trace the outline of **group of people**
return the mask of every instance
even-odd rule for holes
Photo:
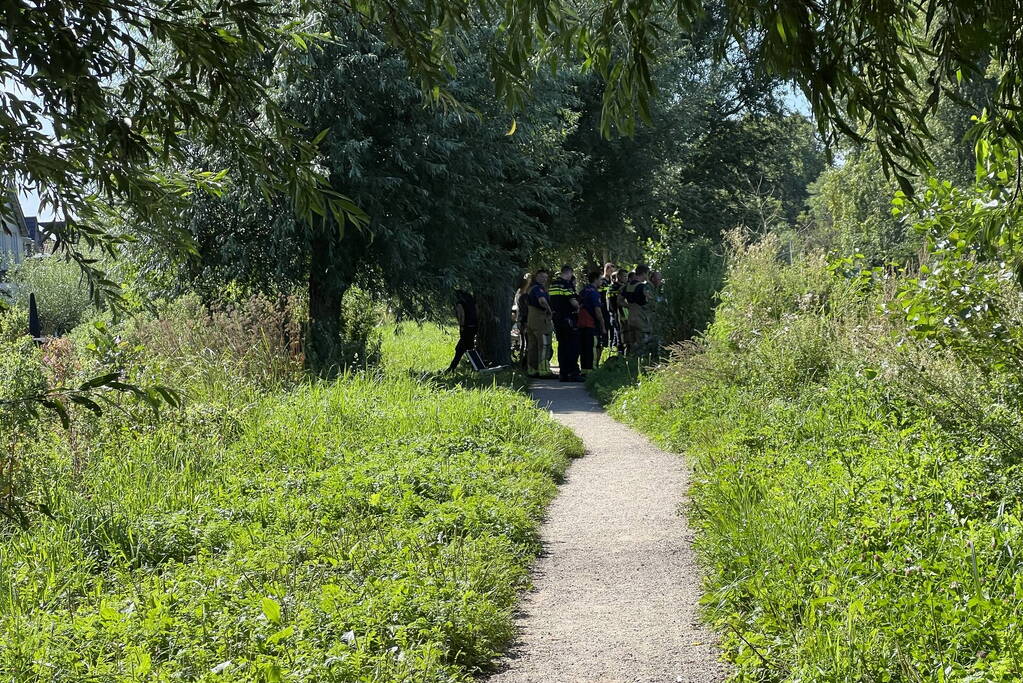
[[[553,356],[552,333],[558,344],[558,378],[564,382],[583,382],[583,374],[600,364],[604,349],[622,354],[646,352],[652,341],[654,305],[657,299],[656,289],[660,284],[660,276],[642,264],[633,271],[617,269],[613,263],[606,263],[603,272],[596,270],[587,273],[584,285],[579,289],[572,266],[564,265],[552,282],[548,270],[541,269],[525,277],[516,299],[517,322],[520,338],[524,340],[527,371],[532,378],[554,378],[549,365]]]

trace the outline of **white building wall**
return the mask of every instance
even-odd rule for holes
[[[8,192],[8,200],[9,204],[5,211],[0,214],[0,275],[13,265],[24,261],[27,248],[27,235],[22,222],[23,220],[21,208],[16,195]]]

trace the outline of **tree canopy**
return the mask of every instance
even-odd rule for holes
[[[699,37],[709,19],[721,21],[724,29],[714,36],[718,62],[747,61],[765,73],[796,82],[803,91],[823,132],[876,141],[883,167],[897,174],[908,192],[912,170],[929,168],[931,157],[924,142],[932,134],[928,119],[942,100],[959,96],[961,85],[985,77],[989,63],[996,86],[976,132],[988,141],[984,160],[1015,155],[1023,144],[1023,130],[1015,113],[1021,87],[1019,9],[1013,3],[940,0],[865,2],[861,0],[768,1],[762,0],[698,0],[567,3],[493,0],[361,1],[349,6],[304,0],[275,3],[192,0],[89,0],[80,3],[42,0],[30,4],[4,2],[0,42],[7,57],[0,68],[6,86],[0,118],[0,141],[8,161],[6,183],[39,192],[43,203],[69,219],[59,238],[96,240],[103,236],[104,213],[114,204],[118,214],[131,213],[137,231],[159,231],[169,202],[198,190],[216,192],[223,181],[222,168],[196,169],[189,152],[196,147],[230,147],[233,182],[247,182],[260,194],[282,196],[307,217],[331,215],[336,221],[362,217],[356,207],[329,193],[316,165],[316,146],[275,103],[271,64],[291,60],[327,37],[309,27],[323,11],[340,13],[380,34],[403,52],[407,66],[434,100],[452,103],[458,95],[445,87],[467,47],[465,36],[485,25],[497,28],[493,37],[476,56],[486,63],[497,93],[512,107],[524,107],[542,69],[577,63],[601,78],[601,129],[634,131],[637,119],[653,117],[657,62],[665,57],[661,46],[681,35]]]
[[[7,160],[5,183],[33,191],[66,220],[58,242],[89,274],[100,295],[112,288],[87,248],[140,240],[196,253],[199,239],[220,244],[228,269],[260,259],[257,243],[275,241],[277,278],[308,271],[313,302],[317,272],[342,288],[355,278],[339,274],[391,272],[386,286],[407,300],[451,280],[452,263],[472,264],[462,275],[485,279],[494,260],[523,264],[532,249],[555,246],[558,216],[611,189],[620,193],[615,220],[666,212],[659,182],[686,187],[707,165],[706,144],[762,147],[759,117],[772,114],[770,93],[781,82],[800,86],[827,141],[839,135],[875,144],[880,165],[911,193],[913,172],[931,170],[934,113],[981,81],[994,83],[975,127],[979,170],[990,182],[996,207],[980,235],[991,243],[1005,240],[1006,226],[1014,225],[1022,133],[1015,112],[1020,93],[1018,7],[1003,2],[816,0],[717,0],[548,2],[479,0],[359,1],[347,6],[328,0],[247,1],[205,0],[40,0],[0,3],[4,18],[0,138]],[[770,190],[797,204],[803,190],[780,181],[812,170],[816,152],[808,147],[775,168],[755,171],[778,180]],[[712,112],[711,123],[690,140],[677,134],[679,121],[694,122],[693,111]],[[598,149],[593,131],[607,137],[616,130],[636,135],[616,148]],[[741,214],[744,199],[699,191],[685,204],[700,204],[713,195]],[[724,156],[712,162],[734,170],[732,181],[750,175],[746,160]],[[803,137],[800,121],[774,119],[775,135]],[[314,320],[332,317],[339,297],[332,289],[322,312],[313,307]],[[382,134],[373,121],[400,121],[406,130]],[[240,207],[256,220],[230,223],[228,206]],[[377,85],[356,77],[362,69],[387,74]],[[391,52],[357,46],[367,40],[388,45]],[[632,184],[606,183],[611,175],[633,178]],[[438,105],[431,111],[419,109],[421,95]],[[699,65],[695,80],[680,64]],[[608,217],[591,215],[589,230]],[[357,268],[351,254],[369,255]],[[666,158],[685,163],[667,170]],[[579,169],[578,154],[593,162]],[[704,97],[712,107],[692,107]]]

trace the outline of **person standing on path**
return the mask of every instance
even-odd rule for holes
[[[580,349],[580,362],[582,371],[593,371],[595,358],[599,358],[599,350],[603,345],[602,341],[606,335],[607,327],[600,289],[604,280],[599,271],[595,270],[588,274],[588,283],[583,289],[580,295],[580,308],[578,314],[578,322]]]
[[[603,274],[597,287],[600,294],[601,307],[605,324],[605,333],[598,338],[598,353],[595,364],[599,365],[602,361],[604,348],[610,350],[613,344],[610,310],[609,293],[614,281],[615,265],[610,262],[605,263]]]
[[[449,373],[455,370],[466,352],[474,348],[478,327],[478,315],[474,296],[469,292],[462,290],[456,290],[456,297],[455,312],[459,327],[459,338],[455,350],[455,355],[447,369]]]
[[[551,334],[553,330],[552,311],[549,294],[547,290],[548,272],[541,268],[533,275],[533,283],[524,301],[527,308],[526,319],[526,328],[527,342],[526,346],[527,374],[532,378],[546,378],[551,376],[549,365],[551,354]]]
[[[654,295],[648,282],[649,268],[645,263],[636,267],[635,276],[635,281],[627,285],[623,294],[628,313],[626,323],[626,350],[628,354],[641,354],[648,351],[652,330],[652,319],[653,299]]]
[[[571,266],[563,265],[560,276],[550,287],[550,303],[554,316],[554,327],[558,345],[559,379],[563,382],[578,382],[583,380],[578,366],[579,352],[579,335],[577,327],[577,316],[579,308],[579,302],[575,287],[574,272]]]
[[[627,281],[628,273],[625,269],[619,269],[612,277],[612,283],[608,290],[607,297],[611,331],[611,347],[621,356],[624,352],[623,331],[622,327],[623,319],[622,310],[623,304],[622,291]]]
[[[531,273],[527,273],[522,278],[521,284],[517,291],[515,299],[515,319],[516,329],[518,333],[518,350],[523,363],[526,363],[527,351],[527,328],[526,323],[528,315],[528,300],[529,292],[533,285]]]

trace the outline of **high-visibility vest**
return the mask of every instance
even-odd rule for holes
[[[624,290],[625,306],[621,307],[626,311],[625,319],[632,326],[639,329],[645,329],[649,327],[649,322],[647,312],[647,307],[643,304],[633,301],[633,297],[639,288],[647,283],[635,282],[627,284]]]
[[[573,286],[560,278],[556,278],[548,288],[550,303],[556,319],[575,318],[575,309],[568,302],[568,300],[577,296],[576,292]]]

